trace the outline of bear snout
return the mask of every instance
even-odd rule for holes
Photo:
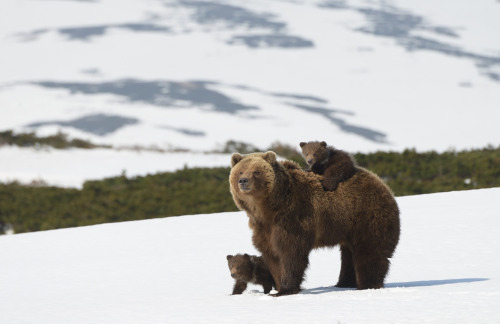
[[[313,163],[313,159],[309,159],[306,161],[308,165],[311,165]]]
[[[240,178],[238,181],[238,183],[241,189],[247,190],[248,189],[247,187],[249,183],[249,179],[247,178]]]

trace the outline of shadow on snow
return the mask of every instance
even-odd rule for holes
[[[460,279],[429,280],[421,281],[400,282],[392,283],[385,284],[385,288],[402,288],[423,287],[438,286],[452,284],[471,283],[484,281],[491,280],[487,278],[462,278]],[[329,287],[321,287],[303,290],[300,294],[321,294],[339,291],[353,291],[357,289],[353,288],[340,288],[333,286]]]

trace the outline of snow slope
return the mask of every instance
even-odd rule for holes
[[[303,140],[321,139],[351,151],[400,150],[413,146],[420,150],[481,147],[499,144],[500,96],[500,2],[493,0],[434,1],[384,0],[257,0],[244,2],[236,0],[100,0],[88,1],[62,0],[1,0],[0,8],[0,130],[35,131],[41,134],[52,134],[58,130],[99,143],[189,148],[195,150],[211,150],[231,139],[250,143],[264,148],[276,141],[294,145]]]
[[[183,168],[206,167],[228,167],[231,154],[175,153],[168,153],[144,150],[78,149],[61,150],[50,148],[36,148],[5,147],[0,149],[0,182],[18,181],[24,184],[36,182],[62,187],[82,188],[85,181],[117,176],[124,174],[128,177],[143,176],[160,172],[172,172]]]
[[[500,37],[500,2],[492,0],[434,1],[387,0],[383,1],[357,0],[209,0],[205,1],[187,0],[1,0],[0,5],[0,130],[34,131],[43,136],[62,131],[72,136],[118,147],[139,145],[169,150],[180,148],[202,153],[220,148],[229,140],[243,141],[265,149],[276,141],[298,147],[300,141],[318,139],[351,152],[413,148],[424,150],[468,149],[500,144]],[[42,180],[52,185],[78,187],[86,180],[119,175],[124,171],[131,176],[173,170],[183,166],[220,166],[225,157],[167,153],[163,154],[114,151],[67,151],[20,149],[0,146],[0,181],[18,180],[24,183]]]
[[[0,322],[8,324],[27,323],[103,323],[107,324],[172,323],[255,323],[462,323],[500,323],[500,265],[499,204],[500,188],[488,189],[434,194],[397,198],[402,214],[402,235],[384,289],[360,291],[334,288],[340,265],[338,249],[313,251],[303,291],[297,295],[275,298],[264,295],[261,287],[252,286],[241,296],[230,296],[233,281],[227,268],[226,255],[241,252],[256,253],[251,243],[246,215],[241,212],[177,217],[76,228],[0,237],[1,262],[0,273]]]

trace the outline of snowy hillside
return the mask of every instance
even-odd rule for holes
[[[252,1],[142,0],[1,0],[0,8],[0,130],[36,131],[43,136],[60,131],[99,143],[185,148],[204,151],[219,147],[229,139],[247,142],[264,148],[276,141],[293,145],[303,140],[322,139],[352,151],[397,150],[415,146],[418,150],[482,147],[488,144],[498,145],[500,112],[500,2],[494,0],[434,1],[387,0],[256,0]]]
[[[51,185],[62,187],[82,188],[85,181],[92,180],[98,180],[109,177],[114,177],[123,174],[128,177],[143,176],[160,172],[172,172],[186,167],[190,168],[201,167],[229,167],[230,154],[175,153],[166,153],[150,151],[130,150],[92,149],[73,149],[61,150],[50,148],[33,149],[14,147],[0,147],[0,182],[18,181],[25,184],[33,182],[41,182]]]
[[[0,237],[2,256],[0,276],[0,322],[8,324],[27,323],[49,324],[68,323],[138,324],[143,323],[283,323],[500,323],[500,266],[499,205],[500,188],[491,189],[445,193],[397,198],[402,212],[402,235],[384,289],[360,291],[334,288],[341,264],[338,249],[313,252],[303,291],[297,295],[275,298],[264,295],[261,287],[251,285],[243,295],[230,297],[233,281],[227,268],[226,255],[241,252],[255,253],[250,238],[246,215],[242,212],[178,217],[76,228]]]
[[[379,0],[1,0],[0,5],[0,131],[33,132],[43,136],[62,132],[100,144],[111,144],[117,149],[65,150],[0,146],[0,181],[42,181],[57,186],[79,187],[87,180],[126,174],[132,176],[191,167],[229,166],[229,154],[204,154],[221,147],[230,139],[265,148],[276,141],[298,147],[299,141],[319,139],[351,152],[414,148],[421,150],[467,149],[500,144],[500,37],[500,0]],[[402,236],[384,289],[363,291],[334,288],[341,264],[338,249],[313,251],[303,293],[278,299],[263,295],[261,287],[251,286],[242,296],[229,296],[233,283],[227,268],[226,254],[256,253],[251,243],[246,215],[241,212],[166,218],[6,236],[0,236],[0,324],[34,323],[41,324],[91,323],[116,324],[260,322],[269,323],[500,323],[499,199],[500,188],[396,198],[402,211]],[[118,149],[137,145],[170,151]]]

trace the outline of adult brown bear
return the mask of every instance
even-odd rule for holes
[[[389,260],[398,244],[400,231],[399,209],[391,191],[376,175],[362,168],[348,180],[339,184],[335,191],[326,191],[322,188],[320,175],[304,171],[294,162],[288,161],[278,162],[275,152],[245,154],[234,153],[231,160],[230,190],[236,205],[247,213],[250,227],[253,231],[253,244],[261,253],[275,281],[278,296],[298,293],[309,261],[309,254],[312,249],[340,245],[341,253],[341,269],[337,287],[357,287],[358,289],[381,288],[389,268]]]

